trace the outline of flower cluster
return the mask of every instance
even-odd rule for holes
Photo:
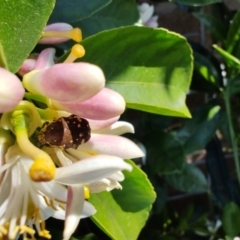
[[[63,63],[55,63],[55,50],[51,48],[44,49],[39,55],[25,60],[18,72],[22,77],[22,82],[13,74],[0,67],[0,110],[2,114],[0,126],[0,239],[14,239],[22,234],[25,239],[34,239],[35,231],[39,236],[49,239],[52,237],[45,227],[45,220],[50,217],[66,220],[62,239],[66,240],[70,238],[79,223],[80,219],[93,215],[96,211],[95,207],[87,201],[91,193],[121,189],[120,182],[124,180],[123,170],[131,171],[132,167],[123,159],[140,157],[144,154],[136,144],[120,135],[127,132],[134,132],[133,126],[126,122],[117,121],[125,108],[125,102],[122,96],[116,92],[105,87],[105,78],[101,68],[86,62],[73,62],[85,54],[85,49],[79,44],[75,44],[69,55]],[[59,43],[70,38],[78,42],[81,42],[81,30],[73,29],[70,25],[61,23],[47,26],[40,43]],[[84,134],[90,134],[86,139]]]

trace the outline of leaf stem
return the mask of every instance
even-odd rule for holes
[[[238,153],[237,138],[236,138],[233,126],[233,124],[231,116],[230,96],[229,91],[229,87],[227,86],[225,91],[224,92],[224,100],[227,114],[227,118],[229,129],[229,130],[231,141],[233,152],[234,162],[235,164],[237,177],[239,185],[240,185],[240,172],[239,157]]]

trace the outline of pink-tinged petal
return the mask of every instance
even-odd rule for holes
[[[71,235],[73,234],[77,227],[81,218],[81,216],[80,218],[83,209],[84,201],[84,189],[82,185],[77,185],[73,186],[69,186],[68,188],[67,205],[65,223],[63,235],[63,240],[67,240],[70,239]]]
[[[57,102],[53,102],[54,108],[59,109],[73,113],[84,118],[87,118],[95,120],[104,120],[115,117],[122,114],[124,112],[125,108],[125,101],[123,97],[118,93],[117,92],[107,88],[104,88],[92,97],[84,101],[80,102],[69,103]]]
[[[145,24],[145,26],[152,27],[153,28],[157,28],[158,26],[158,16],[154,16],[150,18]]]
[[[124,161],[118,157],[106,155],[98,155],[91,157],[87,158],[72,164],[68,166],[62,167],[56,169],[56,174],[55,181],[66,185],[71,184],[85,184],[95,182],[112,175],[116,172],[124,170],[132,171],[132,166]]]
[[[119,116],[105,120],[97,120],[87,119],[89,123],[90,127],[92,131],[96,131],[102,129],[104,129],[108,127],[117,121],[119,121],[117,120],[121,117]]]
[[[133,125],[127,122],[122,121],[118,121],[114,123],[111,126],[97,130],[94,131],[94,133],[100,133],[114,135],[121,135],[127,133],[134,133],[134,129]]]
[[[66,23],[55,23],[53,24],[47,25],[44,29],[44,31],[68,31],[74,28],[70,25]],[[40,39],[38,43],[41,44],[57,44],[65,42],[69,40],[69,38],[57,37],[44,37]]]
[[[2,68],[0,68],[0,113],[7,112],[13,109],[23,98],[25,91],[20,81],[17,76],[10,72]]]
[[[124,159],[130,159],[134,158],[143,157],[144,155],[143,151],[138,147],[135,143],[128,139],[120,136],[112,135],[96,134],[92,134],[92,135],[89,141],[84,144],[80,145],[77,150],[85,152],[89,152],[93,154],[105,154],[110,155],[117,156]]]
[[[23,78],[23,83],[25,87],[29,92],[43,95],[54,100],[64,102],[68,102],[83,101],[91,97],[101,90],[104,86],[105,82],[105,78],[103,73],[101,69],[95,65],[87,63],[60,63],[62,64],[57,64],[47,69],[38,71],[38,70],[33,71],[27,74]]]
[[[56,50],[53,48],[48,48],[44,50],[39,54],[39,55],[36,61],[36,63],[34,67],[34,70],[41,70],[49,68],[55,64],[54,59],[55,54]]]
[[[19,75],[22,76],[23,76],[33,70],[34,70],[34,68],[36,63],[36,59],[28,59],[24,60],[24,61],[18,72]]]

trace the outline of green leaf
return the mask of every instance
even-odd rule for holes
[[[136,1],[134,0],[114,0],[108,5],[104,8],[97,12],[93,15],[80,21],[74,21],[73,26],[81,28],[84,38],[100,32],[104,30],[106,30],[120,27],[125,26],[132,25],[138,21],[139,19],[139,13],[137,7]]]
[[[173,0],[171,1],[176,2],[192,6],[201,6],[213,4],[213,3],[222,2],[222,0]]]
[[[174,134],[157,131],[155,131],[150,134],[145,136],[146,142],[144,143],[147,149],[147,157],[148,157],[147,161],[149,161],[153,171],[157,173],[167,174],[178,173],[182,171],[182,168],[185,162],[185,153],[181,143],[178,141],[178,137],[177,139]]]
[[[218,73],[216,69],[212,63],[208,58],[203,55],[196,52],[194,52],[194,69],[196,73],[201,77],[196,80],[202,79],[201,80],[201,82],[194,83],[199,85],[197,86],[204,90],[209,90],[207,89],[214,91],[219,91],[221,86],[219,80],[220,78]]]
[[[1,4],[0,11],[0,65],[5,68],[13,72],[17,72],[23,61],[27,58],[29,54],[33,49],[40,38],[42,31],[45,26],[54,6],[55,0],[43,0],[39,1],[25,0],[17,1],[19,0],[12,0],[6,1],[2,0],[0,3]]]
[[[133,171],[130,173],[124,171],[125,179],[121,184],[124,188],[121,190],[115,190],[111,192],[104,192],[97,194],[92,194],[90,200],[97,210],[97,213],[91,217],[94,222],[112,239],[117,240],[122,240],[137,239],[138,235],[145,224],[149,214],[152,204],[155,200],[156,196],[151,184],[147,178],[146,174],[133,163],[131,161],[127,161],[133,166]]]
[[[240,69],[240,60],[232,55],[228,52],[224,50],[216,45],[213,45],[213,47],[223,58],[226,62],[229,67],[232,67],[236,69]]]
[[[79,21],[83,19],[91,16],[96,12],[103,8],[107,5],[113,1],[111,0],[73,0],[69,1],[63,0],[56,0],[56,5],[51,16],[49,20],[50,23],[61,22],[65,22],[71,24],[71,23]]]
[[[239,44],[240,36],[240,27],[239,29],[240,21],[240,11],[238,11],[235,15],[233,19],[231,24],[230,25],[227,36],[226,45],[227,52],[231,53],[235,51],[232,50],[235,48],[236,44]]]
[[[240,91],[240,74],[237,74],[236,76],[228,81],[227,87],[227,91],[229,91],[229,97],[233,96],[239,93]]]
[[[165,178],[168,183],[177,190],[189,193],[198,193],[207,191],[208,189],[207,181],[204,175],[198,168],[191,164],[185,164],[183,169],[181,173],[165,175]]]
[[[78,240],[93,240],[97,240],[98,238],[95,234],[91,233],[88,234],[82,237],[78,238]],[[73,240],[77,240],[76,238],[74,239],[70,239]]]
[[[86,55],[78,61],[84,61],[96,64],[102,68],[105,74],[107,81],[107,87],[111,88],[122,94],[125,99],[128,108],[136,109],[148,112],[172,116],[190,117],[190,114],[185,104],[186,93],[190,85],[192,70],[192,54],[191,49],[184,38],[176,34],[163,29],[154,29],[143,27],[138,27],[132,26],[106,31],[85,39],[82,43],[86,50]]]
[[[232,237],[233,237],[237,236],[240,232],[240,227],[239,229],[240,223],[240,217],[239,219],[240,214],[240,210],[238,206],[234,202],[230,202],[224,209],[222,219],[223,224],[223,228],[226,234]]]
[[[193,15],[209,29],[214,37],[219,41],[220,41],[224,42],[225,38],[225,37],[227,34],[227,32],[224,25],[218,20],[212,16],[207,14],[199,13],[193,13]]]
[[[214,103],[210,102],[210,103],[203,106],[197,109],[192,113],[194,117],[190,120],[186,120],[182,127],[181,127],[177,133],[177,137],[184,147],[185,153],[191,153],[197,150],[203,149],[215,133],[220,123],[221,118],[220,111],[220,107]]]

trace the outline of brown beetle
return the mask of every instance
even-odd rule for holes
[[[87,120],[79,117],[76,115],[71,115],[68,117],[62,117],[57,119],[50,123],[46,121],[40,130],[40,131],[37,135],[37,141],[40,146],[47,146],[62,147],[65,149],[72,148],[76,149],[80,145],[86,142],[90,139],[91,133],[90,135],[91,130],[89,124]]]

